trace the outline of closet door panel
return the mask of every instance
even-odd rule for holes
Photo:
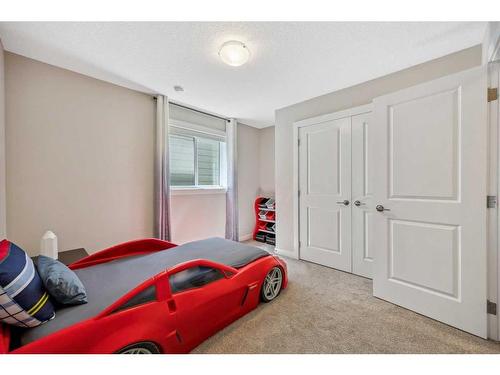
[[[369,278],[372,278],[373,249],[370,245],[371,232],[373,228],[372,187],[371,164],[373,163],[373,159],[370,154],[369,145],[371,112],[361,114],[351,117],[352,141],[352,198],[353,202],[352,209],[352,273]]]
[[[350,117],[324,122],[300,128],[299,133],[299,182],[300,196],[299,200],[300,254],[301,259],[349,272],[351,272],[351,209],[350,205],[351,193],[351,140]]]

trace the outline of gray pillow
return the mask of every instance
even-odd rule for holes
[[[63,305],[74,305],[87,303],[87,297],[85,288],[81,281],[74,272],[65,265],[57,260],[42,255],[37,258],[37,269],[40,276],[45,287],[54,300]]]

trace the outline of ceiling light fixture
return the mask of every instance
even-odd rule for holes
[[[248,61],[250,56],[250,52],[244,43],[237,41],[228,41],[222,45],[219,51],[219,55],[222,61],[227,64],[234,67],[240,66],[244,64]]]

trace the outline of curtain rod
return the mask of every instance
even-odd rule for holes
[[[206,112],[196,109],[183,105],[170,101],[169,100],[169,104],[170,104],[189,110],[195,112],[201,113],[201,114],[213,117],[226,121],[231,121],[227,118],[223,117]]]

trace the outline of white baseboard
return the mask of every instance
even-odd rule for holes
[[[241,242],[253,239],[253,233],[249,233],[251,234],[241,235],[239,237],[239,241]]]

